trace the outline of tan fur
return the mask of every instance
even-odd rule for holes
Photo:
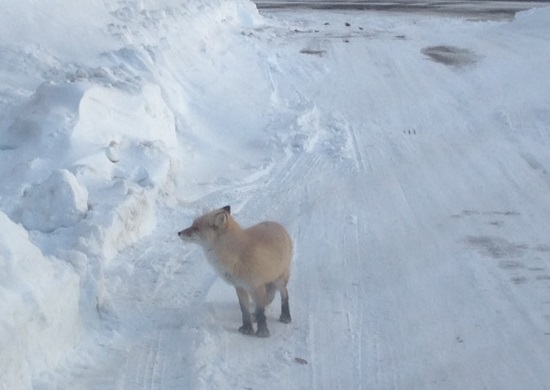
[[[199,244],[203,247],[208,260],[224,280],[235,286],[243,315],[243,325],[239,331],[250,335],[252,331],[250,314],[247,308],[250,295],[256,306],[256,319],[258,323],[257,336],[267,337],[269,333],[265,320],[264,309],[273,299],[276,289],[281,292],[282,310],[280,321],[289,323],[291,319],[288,304],[288,293],[286,287],[289,278],[292,253],[292,240],[282,225],[275,222],[262,222],[247,229],[242,229],[230,214],[230,207],[226,207],[206,214],[196,219],[190,227],[178,233],[182,240]]]

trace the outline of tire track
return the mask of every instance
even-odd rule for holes
[[[345,127],[348,129],[348,133],[352,143],[353,149],[353,156],[356,168],[359,172],[372,172],[372,168],[369,163],[368,166],[365,162],[364,152],[361,150],[364,149],[360,147],[357,136],[357,130],[349,124]]]
[[[189,211],[161,207],[158,214],[158,226],[151,235],[144,238],[113,260],[110,268],[105,271],[108,305],[111,309],[104,319],[104,328],[111,329],[110,336],[87,352],[87,360],[93,362],[83,370],[73,372],[67,382],[75,386],[63,388],[78,390],[107,389],[133,390],[138,389],[151,390],[193,388],[194,378],[193,365],[189,361],[195,350],[196,328],[204,320],[206,309],[203,304],[206,294],[213,280],[212,272],[197,250],[183,247],[177,238],[178,224],[185,219],[183,214]]]

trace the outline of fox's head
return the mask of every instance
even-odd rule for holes
[[[227,229],[228,223],[230,216],[230,206],[226,206],[220,209],[212,211],[194,220],[191,226],[179,232],[178,235],[183,241],[196,243],[208,247],[212,244],[219,235]]]

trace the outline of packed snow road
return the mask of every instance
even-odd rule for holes
[[[115,257],[105,271],[105,302],[101,331],[95,331],[62,369],[43,379],[43,388],[102,389],[520,389],[546,389],[550,384],[550,244],[547,226],[550,218],[550,66],[550,12],[526,13],[512,22],[470,22],[463,19],[410,14],[311,11],[265,12],[265,24],[242,32],[249,48],[261,48],[271,105],[258,142],[233,140],[227,133],[212,138],[238,149],[226,152],[218,149],[220,158],[257,148],[265,156],[233,175],[232,166],[212,178],[219,166],[216,153],[195,157],[180,183],[178,204],[161,206],[155,231]],[[244,227],[269,218],[285,224],[295,242],[295,255],[289,287],[292,324],[278,323],[278,298],[268,312],[269,340],[240,335],[240,312],[235,292],[215,275],[198,247],[184,245],[175,234],[203,212],[230,204],[235,217]],[[248,72],[230,63],[226,71]]]

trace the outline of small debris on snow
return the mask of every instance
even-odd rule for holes
[[[309,362],[305,359],[297,357],[295,357],[294,360],[296,363],[303,365],[307,365],[308,363]]]

